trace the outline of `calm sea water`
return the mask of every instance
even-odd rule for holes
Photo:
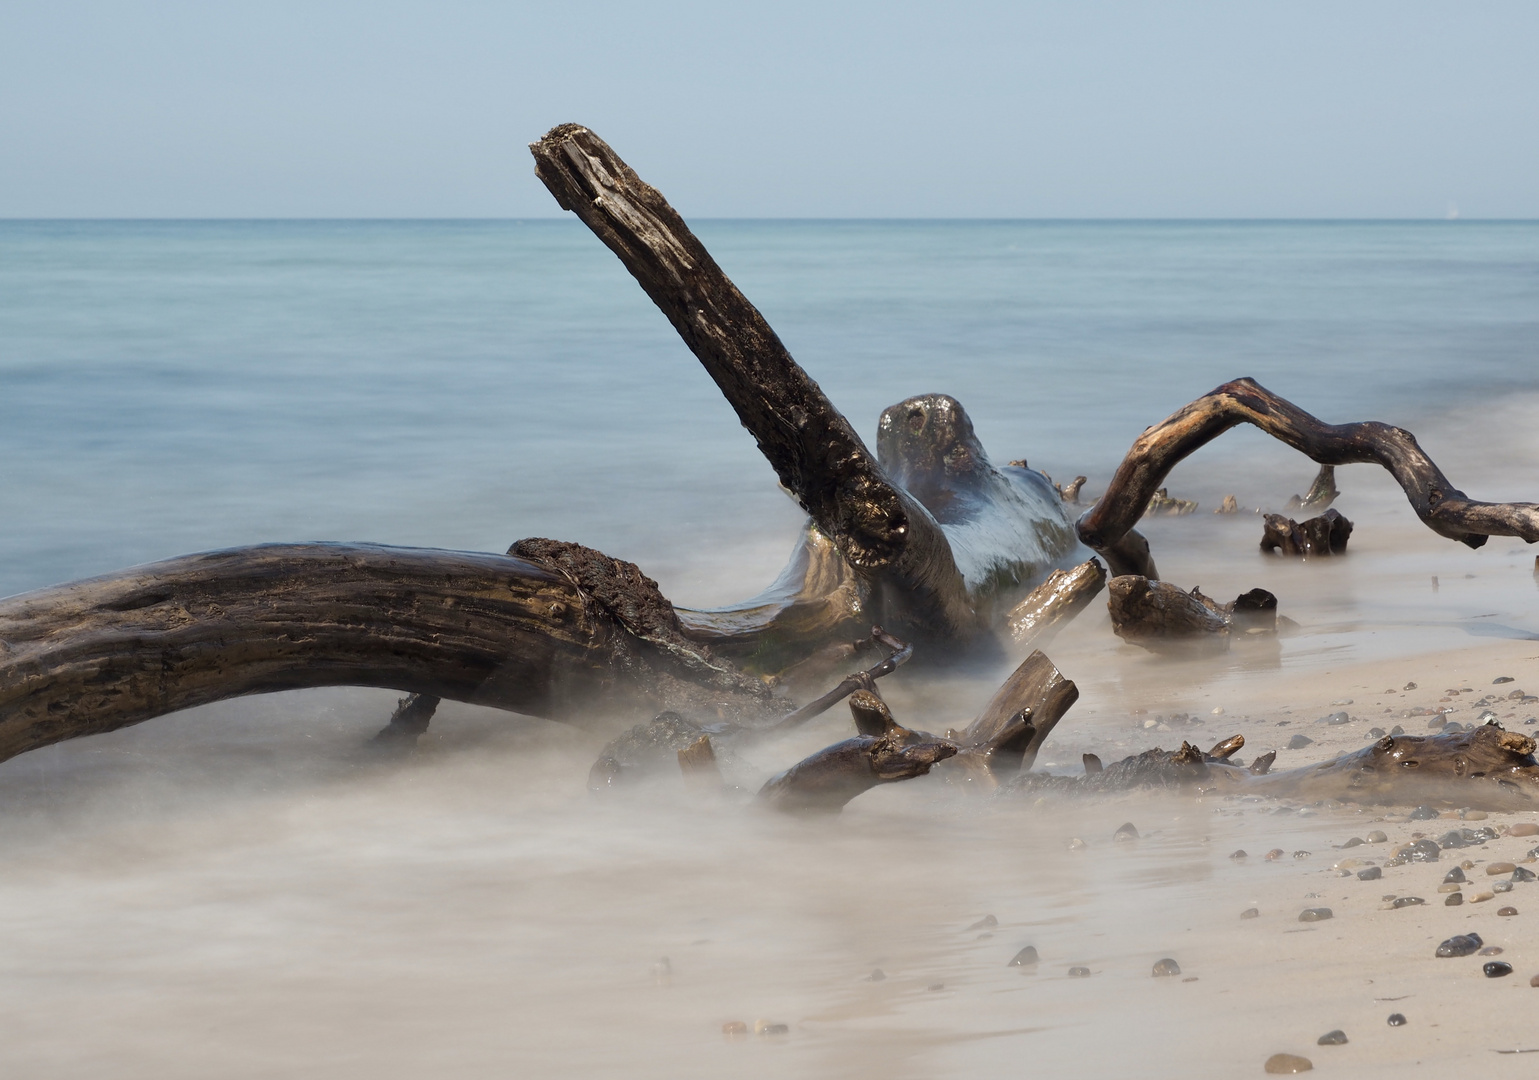
[[[1379,912],[1381,889],[1435,896],[1436,867],[1386,868],[1383,882],[1338,881],[1329,854],[1379,813],[1336,808],[1298,814],[1194,796],[991,804],[935,777],[862,795],[833,823],[771,818],[743,798],[697,801],[677,783],[593,799],[583,783],[606,734],[446,702],[413,756],[383,759],[364,750],[397,697],[381,689],[331,689],[225,701],[0,762],[0,1073],[77,1080],[502,1078],[508,1076],[971,1078],[1021,1069],[1202,1080],[1257,1074],[1270,1053],[1297,1050],[1363,1078],[1458,1072],[1474,1049],[1531,1046],[1531,1014],[1497,982],[1429,958],[1432,945],[1497,905]],[[682,603],[730,602],[765,585],[790,549],[800,518],[713,385],[615,259],[575,222],[0,223],[0,595],[198,549],[270,540],[350,539],[497,550],[528,534],[574,539],[638,561]],[[914,392],[948,391],[967,404],[991,453],[1101,485],[1139,431],[1225,379],[1249,374],[1327,420],[1398,420],[1476,498],[1539,497],[1539,224],[700,223],[699,234],[868,439],[881,408]],[[1203,660],[1167,661],[1117,641],[1099,604],[1052,642],[1051,656],[1082,693],[1038,761],[1051,769],[1237,732],[1290,767],[1358,745],[1453,688],[1539,690],[1534,549],[1500,538],[1476,552],[1431,535],[1381,469],[1341,469],[1341,509],[1358,524],[1346,559],[1261,559],[1256,507],[1278,507],[1314,475],[1310,462],[1248,429],[1199,452],[1170,479],[1202,512],[1144,523],[1165,577],[1224,599],[1255,585],[1273,590],[1299,633]],[[899,718],[934,731],[966,722],[1003,676],[926,677],[911,665],[881,683]],[[742,749],[743,789],[850,731],[837,709],[801,730]],[[1481,928],[1523,975],[1539,968],[1539,953],[1491,918]],[[722,1039],[723,1022],[787,1023],[784,1038]],[[1338,917],[1300,935],[1297,911],[1323,902]],[[1327,1062],[1314,1040],[1336,1026],[1351,1034]],[[1382,1000],[1404,1001],[1411,1025],[1388,1029]],[[1527,706],[1502,697],[1503,722],[1524,732]],[[1040,971],[1006,965],[1028,943],[1041,951]],[[1511,837],[1486,854],[1516,860],[1531,841]],[[1153,961],[1169,956],[1187,977],[1150,979]],[[1144,838],[1116,845],[1112,830],[1131,819]],[[1206,513],[1227,492],[1247,513]],[[1398,844],[1421,822],[1382,823]],[[1316,857],[1265,861],[1271,847]],[[1350,708],[1346,726],[1314,721]]]
[[[757,591],[789,548],[798,516],[708,378],[618,263],[578,222],[3,222],[0,236],[0,595],[185,552],[262,540],[345,539],[497,550],[528,534],[574,539],[641,562],[688,602],[722,601]],[[1140,430],[1225,379],[1248,374],[1325,418],[1422,422],[1462,400],[1539,390],[1539,224],[864,222],[699,222],[699,235],[868,440],[881,408],[910,394],[942,390],[962,400],[997,460],[1024,458],[1054,474],[1106,476]],[[1311,467],[1242,432],[1209,460],[1272,459],[1306,483]]]

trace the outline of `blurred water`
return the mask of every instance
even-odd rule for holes
[[[771,820],[741,800],[696,804],[677,785],[606,803],[582,789],[602,734],[447,704],[414,758],[383,762],[361,751],[394,702],[389,690],[331,690],[225,702],[0,763],[0,1007],[12,1021],[0,1063],[15,1075],[146,1077],[624,1075],[972,1076],[1013,1066],[1193,1078],[1240,1075],[1338,1025],[1353,1029],[1338,1058],[1361,1077],[1466,1062],[1469,1044],[1418,1025],[1433,1014],[1482,1024],[1480,1047],[1522,1037],[1527,1022],[1460,983],[1430,986],[1416,961],[1453,916],[1429,907],[1411,942],[1371,922],[1380,884],[1342,896],[1324,857],[1275,865],[1227,859],[1233,847],[1325,850],[1366,826],[1350,811],[1279,820],[1178,798],[1056,805],[989,804],[925,781],[873,791],[832,824]],[[0,223],[0,595],[196,549],[281,539],[350,539],[496,550],[527,534],[576,540],[637,561],[680,603],[742,599],[770,580],[793,543],[799,517],[712,384],[613,258],[575,222]],[[1400,421],[1474,497],[1521,500],[1539,493],[1539,224],[700,222],[702,239],[868,440],[882,406],[934,389],[962,399],[992,454],[1101,484],[1141,429],[1223,380],[1248,374],[1326,419]],[[1043,751],[1044,768],[1242,730],[1258,753],[1305,729],[1319,740],[1287,765],[1360,743],[1380,715],[1506,674],[1539,688],[1533,549],[1500,537],[1475,552],[1426,531],[1385,473],[1363,466],[1340,470],[1341,509],[1358,524],[1348,558],[1307,564],[1258,556],[1256,507],[1276,508],[1312,479],[1313,465],[1250,430],[1231,433],[1176,471],[1171,488],[1204,504],[1195,516],[1144,523],[1167,579],[1225,598],[1256,585],[1273,590],[1301,633],[1265,648],[1170,663],[1117,642],[1097,605],[1049,650],[1083,696]],[[900,718],[935,730],[967,719],[994,688],[995,678],[912,679],[908,668],[882,683]],[[747,765],[766,775],[847,732],[836,709],[801,733],[750,750]],[[1389,1036],[1377,997],[1413,993],[1417,1027]],[[723,1021],[787,1022],[786,1039],[722,1040]],[[1359,718],[1346,728],[1297,728],[1348,695]],[[1297,908],[1329,901],[1339,920],[1298,938]],[[1206,719],[1200,729],[1146,730],[1149,715],[1182,711]],[[1166,954],[1201,981],[1150,980],[1149,964]],[[1004,963],[1028,942],[1045,958],[1033,977]],[[1147,839],[1114,847],[1111,830],[1132,816]],[[1221,519],[1207,510],[1234,492],[1247,513]],[[1001,920],[991,939],[965,929],[985,912]],[[1513,940],[1506,958],[1539,965]]]

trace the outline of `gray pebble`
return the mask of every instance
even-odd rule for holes
[[[1163,958],[1153,965],[1152,973],[1153,977],[1165,977],[1178,975],[1182,972],[1176,961],[1171,958]]]
[[[1366,839],[1369,844],[1386,843],[1388,840],[1387,834],[1380,830],[1375,830],[1368,833]]]
[[[1140,839],[1140,834],[1132,822],[1126,822],[1117,829],[1113,836],[1113,842],[1122,842]]]
[[[998,919],[990,913],[966,928],[966,932],[970,932],[975,931],[994,928],[998,926]]]
[[[1069,977],[1076,978],[1082,978],[1091,976],[1090,968],[1079,966],[1069,968],[1068,973]]]
[[[1382,870],[1379,866],[1374,866],[1358,871],[1357,876],[1360,880],[1367,881],[1378,880],[1382,878]]]
[[[1424,805],[1413,809],[1408,816],[1409,820],[1436,820],[1440,815],[1439,811]]]
[[[1443,881],[1444,884],[1464,883],[1468,880],[1463,871],[1460,867],[1454,867],[1444,876]]]
[[[1007,965],[1019,967],[1034,966],[1039,962],[1038,950],[1033,946],[1026,946],[1019,951]]]
[[[1314,740],[1302,734],[1295,734],[1286,745],[1287,749],[1294,750],[1301,749],[1309,745],[1313,744]]]
[[[1345,1044],[1349,1041],[1342,1030],[1336,1029],[1321,1036],[1317,1041],[1317,1045],[1340,1045]]]
[[[1302,911],[1299,917],[1299,922],[1315,922],[1327,920],[1333,918],[1333,913],[1330,908],[1322,907],[1317,908],[1309,908]]]
[[[1393,901],[1393,907],[1396,909],[1412,906],[1419,906],[1425,903],[1424,898],[1413,896],[1402,896]]]
[[[1445,906],[1459,906],[1465,903],[1465,899],[1462,893],[1456,892],[1450,894],[1446,897],[1444,902]]]
[[[1387,1023],[1391,1026],[1404,1026],[1407,1022],[1406,1018],[1403,1014],[1397,1013],[1389,1015]]]
[[[1258,909],[1252,907],[1241,912],[1240,919],[1251,919],[1256,918],[1260,915]]]
[[[1483,965],[1482,969],[1486,977],[1491,978],[1497,978],[1504,977],[1511,974],[1513,970],[1511,964],[1501,961],[1490,961]]]

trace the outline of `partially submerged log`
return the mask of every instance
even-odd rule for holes
[[[246,694],[324,686],[373,686],[485,705],[552,719],[589,722],[620,712],[669,708],[749,724],[774,722],[791,708],[762,682],[731,672],[692,642],[674,641],[664,613],[638,592],[616,591],[614,608],[582,590],[558,566],[520,557],[369,545],[295,544],[240,548],[182,558],[0,600],[0,759],[62,740],[128,726],[173,711]]]
[[[959,745],[962,765],[977,765],[997,779],[1031,769],[1043,744],[1059,721],[1079,698],[1076,684],[1065,678],[1048,657],[1040,651],[1034,651],[1016,669],[989,701],[975,721],[960,733],[949,733]]]
[[[1373,421],[1328,425],[1248,379],[1239,379],[1220,386],[1144,432],[1133,444],[1100,501],[1080,519],[1077,527],[1081,541],[1108,558],[1114,574],[1130,572],[1157,579],[1151,559],[1144,569],[1120,569],[1131,564],[1130,553],[1118,547],[1176,463],[1240,422],[1252,424],[1324,465],[1336,466],[1361,462],[1381,464],[1400,484],[1417,515],[1434,533],[1480,548],[1491,535],[1517,536],[1530,543],[1539,540],[1539,505],[1531,503],[1490,503],[1475,501],[1452,485],[1406,430]],[[1111,560],[1115,550],[1122,562]]]
[[[1221,604],[1201,593],[1199,587],[1187,592],[1172,584],[1135,575],[1124,575],[1110,580],[1108,607],[1116,634],[1124,640],[1153,650],[1184,647],[1193,644],[1226,649],[1234,631],[1274,632],[1276,628],[1276,597],[1265,590],[1253,589],[1228,604]]]
[[[877,785],[911,779],[928,773],[935,764],[956,754],[957,747],[948,741],[893,725],[880,735],[863,735],[829,746],[770,779],[759,792],[759,799],[778,810],[798,812],[836,813],[852,799]]]
[[[1326,511],[1340,494],[1336,486],[1333,465],[1326,464],[1321,466],[1307,493],[1303,496],[1295,495],[1290,498],[1286,506],[1288,512],[1301,511]]]
[[[1335,510],[1328,510],[1323,514],[1300,523],[1280,515],[1270,514],[1264,516],[1264,533],[1259,549],[1266,554],[1277,553],[1284,556],[1315,557],[1345,554],[1350,536],[1354,527],[1352,522]]]
[[[1105,585],[1107,578],[1104,566],[1097,559],[1090,559],[1069,570],[1057,570],[1009,612],[1005,624],[1016,645],[1047,645],[1061,628],[1089,604]]]

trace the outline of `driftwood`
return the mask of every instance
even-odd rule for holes
[[[1220,604],[1194,588],[1189,593],[1172,584],[1135,575],[1125,575],[1113,578],[1108,587],[1108,607],[1116,634],[1124,640],[1153,650],[1184,647],[1192,643],[1226,649],[1233,632],[1276,632],[1276,597],[1268,591],[1254,588],[1228,604]]]
[[[1328,510],[1323,514],[1300,523],[1280,515],[1270,514],[1264,516],[1264,533],[1259,550],[1268,554],[1275,552],[1283,556],[1314,557],[1345,554],[1349,539],[1354,527],[1352,522],[1334,510]]]
[[[1539,766],[1534,739],[1490,723],[1475,728],[1426,736],[1386,736],[1368,747],[1322,763],[1276,772],[1269,771],[1275,752],[1245,768],[1229,765],[1223,756],[1204,754],[1189,743],[1173,753],[1156,748],[1078,777],[1025,773],[1008,784],[1005,791],[1022,794],[1104,794],[1144,788],[1184,788],[1198,793],[1247,794],[1307,801],[1334,800],[1364,804],[1466,808],[1508,812],[1539,809]],[[1243,746],[1243,737],[1235,736],[1216,748],[1235,743],[1229,754]]]
[[[928,773],[935,764],[956,754],[957,748],[953,743],[922,733],[910,731],[894,724],[879,735],[863,735],[829,746],[768,780],[758,794],[762,801],[779,810],[797,812],[836,813],[854,797],[881,784],[911,779]]]
[[[1437,534],[1480,548],[1491,535],[1517,536],[1530,543],[1539,540],[1539,505],[1528,503],[1488,503],[1472,500],[1445,477],[1407,430],[1372,421],[1335,425],[1326,424],[1246,378],[1222,385],[1144,432],[1133,444],[1100,501],[1080,519],[1077,529],[1083,543],[1106,556],[1114,574],[1131,573],[1158,578],[1151,559],[1140,569],[1122,542],[1173,467],[1188,455],[1239,423],[1250,423],[1326,466],[1364,462],[1382,465],[1400,484],[1418,517]]]
[[[1099,593],[1107,581],[1105,569],[1098,560],[1092,559],[1069,570],[1057,570],[1009,612],[1005,623],[1011,638],[1019,645],[1045,645]]]
[[[1301,511],[1326,511],[1340,494],[1335,483],[1334,466],[1327,464],[1321,466],[1307,493],[1303,496],[1295,495],[1290,498],[1286,506],[1288,512]]]

